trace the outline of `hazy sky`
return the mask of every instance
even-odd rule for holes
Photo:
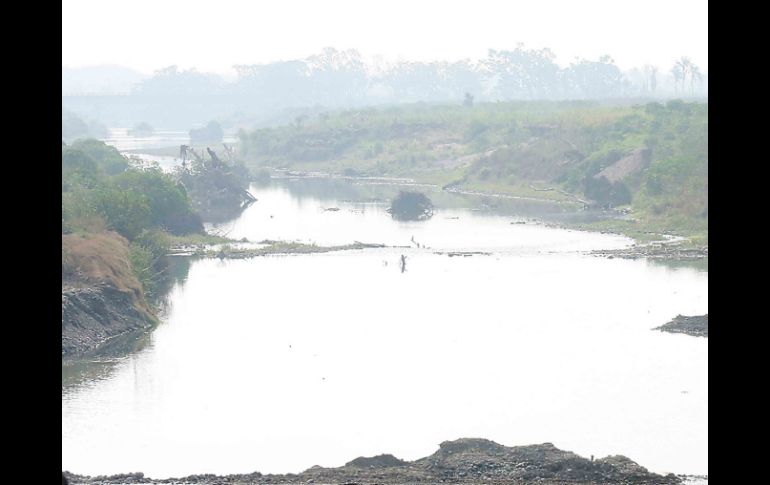
[[[450,60],[482,58],[488,49],[513,49],[519,42],[530,48],[551,47],[561,65],[566,65],[577,56],[593,59],[608,53],[622,69],[650,63],[668,70],[676,57],[687,55],[706,72],[708,65],[708,0],[473,0],[463,1],[441,0],[209,0],[62,0],[62,66],[120,64],[148,73],[171,64],[225,73],[233,64],[251,64],[306,57],[328,46],[340,49],[357,48],[367,60],[378,54],[389,60]]]

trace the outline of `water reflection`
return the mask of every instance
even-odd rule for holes
[[[648,261],[651,264],[663,266],[674,269],[681,268],[690,268],[701,272],[708,273],[708,256],[707,258],[688,260],[660,260],[652,259]]]
[[[172,302],[171,295],[174,288],[183,284],[186,280],[188,276],[191,264],[196,258],[183,256],[166,256],[167,266],[163,271],[159,280],[157,296],[150,303],[160,310],[158,312],[162,319],[170,309]]]
[[[152,341],[153,333],[141,332],[136,332],[114,338],[99,348],[97,352],[86,353],[73,358],[62,358],[62,382],[63,396],[78,386],[91,384],[95,381],[108,379],[115,370],[117,365],[127,356],[142,350]]]
[[[62,358],[62,382],[63,392],[68,392],[80,385],[87,384],[92,381],[108,379],[125,357],[145,349],[153,342],[153,332],[139,331],[111,339],[97,351],[80,355],[75,358]],[[159,289],[157,297],[150,300],[150,304],[154,305],[162,325],[167,319],[173,307],[173,300],[174,290],[179,291],[187,278],[191,264],[196,259],[189,257],[169,256],[168,265],[159,283]]]
[[[548,201],[519,198],[509,198],[468,194],[446,191],[437,186],[429,185],[410,186],[397,179],[369,179],[363,178],[303,177],[293,178],[273,178],[273,186],[284,188],[294,197],[301,200],[307,198],[328,201],[340,201],[346,203],[378,203],[387,204],[402,190],[415,190],[425,193],[439,209],[469,209],[493,212],[500,215],[543,216],[576,212],[576,206],[572,204],[560,204]]]

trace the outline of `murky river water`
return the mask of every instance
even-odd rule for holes
[[[169,295],[163,321],[139,350],[108,362],[63,365],[62,410],[62,469],[89,475],[138,471],[157,478],[197,473],[298,472],[313,465],[338,466],[358,456],[390,453],[407,460],[432,454],[441,441],[463,437],[484,437],[509,446],[545,442],[584,455],[624,454],[655,472],[708,473],[708,339],[650,331],[678,314],[702,314],[708,312],[708,273],[702,269],[587,256],[582,250],[624,247],[631,241],[618,236],[550,228],[528,221],[536,209],[528,205],[477,211],[467,199],[449,196],[432,220],[415,224],[392,221],[381,202],[395,188],[336,181],[288,181],[250,190],[260,199],[233,222],[208,227],[233,238],[301,240],[322,245],[367,242],[410,247],[271,257],[242,260],[178,260],[184,273]],[[446,251],[482,251],[490,254],[451,258]],[[406,272],[400,272],[400,255],[407,256]]]

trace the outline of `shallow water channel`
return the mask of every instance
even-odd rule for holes
[[[620,236],[552,228],[533,221],[571,216],[564,209],[525,201],[501,201],[432,193],[439,208],[431,221],[398,223],[385,212],[385,202],[399,187],[375,181],[285,179],[250,190],[259,200],[234,221],[207,226],[213,232],[251,240],[294,240],[319,244],[382,243],[392,247],[305,255],[276,255],[245,260],[183,259],[181,275],[168,296],[161,324],[129,355],[109,359],[62,363],[62,469],[92,475],[139,471],[156,478],[203,473],[298,472],[315,465],[338,466],[358,456],[388,453],[410,460],[432,454],[443,440],[481,436],[509,446],[548,442],[584,456],[622,454],[658,473],[708,474],[708,340],[650,330],[679,314],[708,313],[708,271],[701,268],[589,256],[585,250],[626,247],[632,241]],[[482,252],[471,256],[449,256],[452,251]],[[406,256],[406,271],[400,271],[400,255]]]

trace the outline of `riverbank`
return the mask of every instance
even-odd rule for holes
[[[145,298],[142,286],[131,267],[129,242],[114,231],[94,234],[62,234],[62,356],[94,351],[113,339],[130,333],[144,331],[152,327],[157,321]]]
[[[85,287],[62,288],[62,356],[67,357],[93,352],[103,348],[115,339],[147,331],[154,327],[155,318],[137,309],[131,299],[130,295],[109,285],[96,285]]]
[[[350,169],[334,170],[335,163],[331,162],[320,165],[295,163],[291,169],[271,166],[262,166],[258,170],[270,173],[274,179],[335,179],[366,183],[390,183],[412,187],[418,186],[447,193],[496,199],[529,201],[534,203],[553,204],[562,210],[569,209],[579,213],[589,208],[591,204],[579,196],[556,187],[537,187],[534,183],[526,182],[506,184],[487,181],[464,179],[451,170],[442,171],[430,170],[409,170],[392,175],[369,174]],[[594,210],[602,219],[592,222],[564,222],[546,225],[584,231],[612,233],[630,237],[638,244],[665,242],[672,238],[679,239],[682,247],[695,249],[708,247],[708,234],[707,223],[676,219],[670,221],[652,217],[629,206],[623,206],[611,209]],[[140,151],[146,155],[168,155],[179,147],[165,147]],[[252,173],[256,170],[252,165]]]
[[[138,473],[91,477],[67,473],[70,484],[107,484],[146,483],[150,484],[191,483],[204,485],[223,484],[311,483],[336,484],[380,484],[435,483],[471,484],[489,483],[554,485],[566,482],[577,485],[595,485],[613,483],[632,485],[671,485],[684,483],[681,478],[671,474],[665,476],[653,473],[626,457],[618,455],[597,459],[582,457],[574,453],[558,449],[551,443],[509,447],[484,439],[465,438],[441,443],[438,451],[429,456],[413,461],[405,461],[388,454],[371,457],[359,457],[340,467],[330,468],[315,466],[297,474],[262,474],[258,472],[247,474],[221,476],[206,474],[180,478],[152,479]]]
[[[653,329],[671,333],[682,333],[693,336],[702,337],[708,337],[708,314],[705,315],[691,316],[678,315],[671,321],[659,327]]]
[[[330,179],[349,180],[354,183],[385,182],[412,187],[418,186],[447,193],[491,199],[516,200],[547,204],[552,204],[560,210],[569,210],[579,213],[588,210],[588,206],[576,196],[557,189],[539,189],[530,184],[505,185],[488,183],[468,182],[462,185],[452,184],[443,185],[444,177],[437,178],[436,174],[417,172],[395,177],[353,175],[315,170],[292,170],[268,167],[273,177],[281,179]],[[647,255],[653,259],[664,253],[655,249],[661,244],[671,248],[674,241],[680,250],[688,250],[681,253],[685,259],[691,259],[697,251],[707,255],[708,243],[708,230],[701,227],[663,223],[636,213],[631,207],[626,206],[621,208],[597,210],[592,211],[601,219],[593,222],[573,222],[566,220],[557,223],[541,221],[545,226],[591,232],[611,233],[625,236],[634,240],[637,246],[650,245],[644,252],[635,251],[636,257]],[[663,256],[667,259],[676,258],[672,252]]]
[[[84,235],[66,235],[62,237],[63,255],[62,306],[62,357],[99,353],[114,340],[151,330],[157,322],[154,311],[145,301],[142,286],[133,274],[129,264],[129,246],[125,239],[114,233]],[[280,254],[308,254],[387,247],[383,244],[356,242],[344,245],[326,246],[280,241],[263,241],[256,243],[211,235],[170,236],[173,243],[167,252],[167,256],[189,256],[225,259],[241,259]],[[250,244],[257,247],[242,247]]]
[[[635,259],[645,258],[650,260],[685,261],[702,260],[708,258],[708,246],[689,247],[678,242],[669,242],[663,241],[644,244],[636,244],[628,248],[612,250],[595,250],[590,252],[591,255],[608,258]]]
[[[599,208],[610,207],[627,211],[623,216],[605,223],[605,229],[633,236],[637,233],[652,232],[682,235],[697,245],[708,245],[708,103],[676,103],[613,107],[556,102],[547,104],[509,103],[485,104],[468,109],[458,106],[405,105],[390,109],[340,111],[306,121],[301,130],[291,125],[241,132],[239,139],[239,154],[252,171],[272,167],[298,171],[324,171],[348,175],[409,177],[420,183],[430,183],[446,189],[489,194],[505,194],[516,197],[549,199],[559,203]]]
[[[205,244],[182,244],[171,247],[168,254],[174,256],[194,256],[227,259],[241,259],[278,254],[308,254],[372,248],[383,248],[387,245],[381,244],[356,242],[344,245],[322,246],[293,242],[265,240],[255,244],[260,247],[239,247],[233,244],[251,244],[247,241],[241,240],[230,240],[228,244],[213,245]]]

